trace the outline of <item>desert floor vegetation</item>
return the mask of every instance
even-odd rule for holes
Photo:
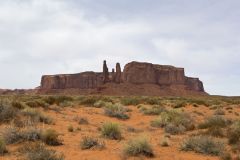
[[[35,160],[47,159],[50,160],[76,160],[80,157],[84,159],[112,159],[122,160],[122,158],[131,159],[161,159],[166,160],[170,159],[199,160],[213,160],[235,158],[239,157],[240,151],[240,121],[239,117],[240,109],[240,97],[203,96],[197,97],[157,97],[135,96],[103,96],[93,95],[89,96],[51,95],[4,95],[0,97],[0,160],[18,159]]]

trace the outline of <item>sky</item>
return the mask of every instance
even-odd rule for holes
[[[157,64],[171,65],[185,68],[185,75],[193,77],[199,77],[203,82],[206,92],[216,95],[240,96],[240,23],[239,19],[240,15],[240,0],[234,0],[115,0],[1,0],[0,6],[0,88],[8,88],[12,89],[19,88],[34,88],[40,85],[41,76],[45,75],[63,73],[77,73],[85,71],[102,71],[102,60],[107,60],[109,68],[113,68],[116,62],[120,62],[122,67],[127,63],[132,61],[149,62]]]

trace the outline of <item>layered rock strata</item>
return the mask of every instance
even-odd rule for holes
[[[96,89],[103,86],[111,86],[105,84],[118,84],[122,87],[126,84],[138,85],[149,84],[172,88],[172,87],[176,86],[180,86],[184,90],[188,90],[198,92],[204,92],[203,83],[197,78],[193,78],[185,76],[184,68],[178,68],[173,66],[165,65],[158,65],[149,63],[135,62],[131,62],[126,64],[122,73],[120,63],[116,63],[116,69],[109,73],[106,61],[104,61],[103,66],[103,72],[98,73],[96,72],[86,72],[75,74],[48,75],[42,76],[40,90],[63,89]]]

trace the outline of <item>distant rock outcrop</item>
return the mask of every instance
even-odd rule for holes
[[[128,63],[124,68],[123,73],[119,63],[116,64],[116,70],[112,69],[112,73],[109,73],[106,61],[104,61],[103,66],[103,72],[98,73],[96,72],[86,72],[75,74],[48,75],[42,76],[40,91],[60,90],[73,89],[79,89],[80,94],[82,90],[96,90],[100,93],[104,94],[104,90],[111,90],[111,88],[115,89],[113,92],[117,94],[121,89],[121,94],[127,93],[130,89],[133,94],[135,86],[139,87],[139,85],[144,88],[148,84],[155,87],[151,87],[156,89],[156,96],[159,92],[157,90],[161,90],[162,94],[165,89],[166,93],[184,93],[189,94],[193,93],[205,94],[204,90],[203,83],[197,78],[186,77],[183,68],[177,68],[173,66],[163,65],[158,65],[149,63],[135,62]],[[124,91],[125,86],[133,86],[132,88],[127,87]],[[140,93],[136,93],[136,95],[143,95]],[[144,95],[148,94],[144,92]]]
[[[122,82],[122,78],[121,74],[122,76],[121,71],[120,63],[117,63],[116,66],[116,73],[114,82],[117,83],[121,83]]]
[[[131,83],[140,84],[148,84],[169,85],[185,85],[187,89],[197,91],[204,92],[203,84],[202,83],[198,78],[194,78],[186,77],[184,72],[184,68],[177,68],[172,66],[162,65],[156,65],[149,63],[131,62],[126,65],[124,69],[124,81]]]

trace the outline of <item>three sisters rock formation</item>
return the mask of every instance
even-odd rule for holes
[[[177,95],[206,94],[204,90],[203,83],[197,78],[186,77],[184,72],[184,68],[178,68],[173,66],[163,65],[158,65],[149,63],[135,62],[131,62],[125,65],[123,71],[121,71],[121,67],[119,63],[116,64],[116,68],[109,72],[106,62],[105,60],[103,63],[103,72],[85,72],[73,74],[46,75],[42,76],[40,90],[41,92],[48,93],[61,91],[61,92],[65,91],[77,93],[82,94],[97,94],[120,95],[173,95]]]

